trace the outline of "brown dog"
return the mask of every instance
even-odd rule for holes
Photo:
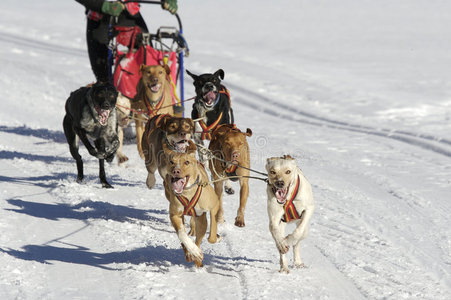
[[[208,182],[208,176],[204,166],[196,160],[196,149],[191,150],[187,153],[178,153],[168,149],[167,143],[163,147],[168,160],[166,167],[166,176],[164,182],[165,190],[165,194],[170,203],[169,210],[170,219],[173,226],[176,231],[185,253],[185,258],[187,262],[193,261],[197,267],[202,267],[203,256],[200,246],[207,229],[207,220],[206,213],[210,211],[210,231],[208,239],[209,243],[216,243],[218,238],[217,231],[217,214],[219,207],[219,200],[213,188]],[[195,242],[190,238],[186,232],[184,222],[184,215],[191,215],[195,220]]]
[[[145,159],[142,147],[142,137],[144,130],[144,124],[147,120],[147,115],[150,119],[157,114],[168,114],[173,116],[174,114],[171,89],[171,84],[168,78],[170,71],[169,66],[153,65],[151,66],[141,65],[140,70],[142,76],[137,85],[137,93],[131,104],[132,110],[133,108],[136,127],[136,135],[138,151],[142,159]]]
[[[212,138],[208,149],[216,156],[228,162],[232,162],[232,164],[228,164],[222,161],[215,159],[210,160],[209,166],[214,180],[228,177],[233,181],[239,180],[240,184],[240,203],[235,220],[235,225],[241,227],[245,227],[244,216],[245,208],[249,192],[248,179],[241,176],[249,176],[250,158],[249,147],[246,138],[252,136],[252,131],[248,127],[245,133],[241,132],[235,125],[229,124],[224,124],[217,128],[212,134]],[[223,181],[218,181],[214,183],[216,193],[220,200],[220,206],[218,214],[218,222],[223,222],[223,202],[222,198],[223,190]],[[227,182],[226,184],[226,190],[231,188]],[[246,168],[236,167],[238,165]],[[233,190],[228,192],[233,194]]]
[[[146,183],[149,189],[153,188],[155,184],[155,172],[158,168],[159,173],[164,180],[166,176],[165,170],[167,162],[167,158],[164,154],[163,145],[167,145],[168,148],[174,151],[183,153],[193,149],[196,150],[196,145],[190,140],[194,130],[194,124],[192,120],[187,118],[183,118],[173,117],[169,115],[157,115],[148,121],[145,127],[142,139],[142,147],[145,158],[145,163],[148,173]]]

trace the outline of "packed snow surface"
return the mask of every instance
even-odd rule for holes
[[[2,95],[0,118],[0,299],[298,299],[451,299],[451,71],[451,2],[426,0],[260,1],[255,0],[179,1],[179,11],[191,52],[185,60],[186,68],[197,74],[224,69],[224,83],[230,91],[237,125],[240,129],[252,128],[253,136],[249,138],[252,168],[263,172],[266,158],[286,154],[294,156],[313,187],[316,208],[311,223],[309,235],[301,244],[301,255],[308,268],[292,269],[289,275],[279,273],[279,255],[269,231],[266,207],[266,187],[263,181],[251,180],[244,229],[233,225],[239,202],[239,195],[224,196],[225,222],[218,227],[223,240],[216,244],[202,243],[205,267],[198,269],[184,260],[183,250],[168,217],[168,205],[160,177],[154,190],[147,189],[145,182],[147,172],[132,139],[127,142],[123,151],[131,158],[123,167],[115,161],[106,165],[107,177],[115,189],[102,189],[98,179],[98,161],[80,147],[85,163],[86,182],[76,184],[76,168],[62,130],[65,101],[72,91],[94,80],[86,51],[84,7],[74,1],[0,1],[0,88]],[[155,5],[143,5],[142,12],[152,32],[162,25],[176,26],[175,18]],[[195,94],[190,79],[186,78],[186,99]],[[185,113],[190,116],[191,105],[188,101]]]

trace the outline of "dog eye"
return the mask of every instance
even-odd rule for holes
[[[171,160],[170,163],[171,165],[175,165],[174,161]]]
[[[291,173],[291,170],[288,170],[284,173],[288,175]]]
[[[277,173],[274,171],[270,171],[271,176],[272,175],[275,175]]]
[[[186,162],[183,164],[188,165],[191,163],[189,161],[184,161]]]

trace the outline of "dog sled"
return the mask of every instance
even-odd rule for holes
[[[174,106],[180,107],[179,112],[181,116],[184,109],[184,57],[189,56],[189,49],[183,35],[183,30],[181,20],[177,13],[175,16],[179,27],[160,26],[156,33],[146,33],[141,31],[140,27],[120,26],[110,25],[111,40],[110,45],[110,62],[112,65],[110,69],[110,78],[112,78],[115,86],[120,93],[130,99],[134,99],[137,92],[136,87],[141,77],[140,70],[140,65],[167,65],[170,69],[169,79],[172,87],[172,101]],[[161,1],[134,0],[132,1],[123,1],[124,3],[145,4],[156,4],[161,5]]]

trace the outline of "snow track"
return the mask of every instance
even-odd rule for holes
[[[219,225],[220,243],[211,244],[203,240],[204,268],[198,269],[185,261],[183,251],[168,218],[168,205],[160,177],[154,190],[145,187],[146,172],[133,140],[125,144],[124,151],[131,160],[122,168],[114,162],[106,166],[107,177],[116,189],[102,189],[98,177],[98,162],[81,146],[86,178],[83,185],[76,184],[76,165],[69,153],[61,125],[65,100],[71,91],[93,80],[85,45],[83,8],[77,3],[52,0],[42,3],[25,0],[20,5],[0,4],[0,55],[5,58],[0,78],[4,104],[0,112],[0,286],[0,299],[278,299],[449,299],[451,295],[451,228],[449,219],[451,184],[451,141],[445,128],[449,128],[448,71],[442,62],[435,70],[431,57],[441,62],[449,57],[446,39],[434,45],[434,34],[446,36],[451,23],[435,25],[438,20],[449,20],[447,15],[428,16],[427,11],[449,11],[449,4],[439,10],[427,0],[411,0],[409,10],[389,0],[383,5],[347,0],[334,7],[321,1],[290,3],[290,11],[278,3],[232,1],[223,7],[223,14],[210,14],[216,3],[179,3],[192,53],[186,62],[190,71],[201,73],[223,68],[226,72],[225,85],[230,89],[237,125],[242,129],[251,128],[254,134],[249,140],[252,168],[263,172],[266,157],[292,153],[313,187],[316,207],[307,239],[301,244],[301,255],[308,268],[293,269],[289,275],[279,273],[279,255],[268,229],[265,183],[251,179],[244,229],[232,225],[239,202],[239,195],[224,196],[225,223]],[[410,48],[406,60],[391,58],[406,45]],[[275,36],[290,47],[270,46],[267,38]],[[270,16],[283,10],[284,18],[266,27]],[[422,68],[419,76],[410,66],[409,57]],[[246,13],[252,9],[260,12],[251,18]],[[337,45],[332,54],[326,43]],[[242,26],[248,28],[252,35],[243,34]],[[406,20],[406,31],[397,25]],[[151,27],[160,22],[152,17]],[[428,50],[417,44],[427,42]]]

